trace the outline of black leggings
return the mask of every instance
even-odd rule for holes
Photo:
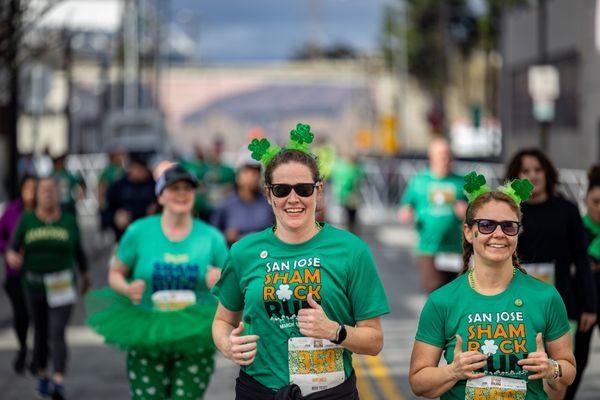
[[[65,337],[65,331],[71,315],[73,305],[68,305],[52,308],[48,306],[45,292],[40,289],[28,288],[27,295],[31,317],[33,321],[34,331],[33,369],[39,371],[44,371],[47,367],[50,341],[51,353],[54,373],[64,374],[66,368],[67,354],[67,349]]]
[[[10,301],[13,313],[12,320],[13,329],[14,329],[19,343],[20,349],[22,352],[26,351],[27,346],[26,342],[29,323],[29,314],[27,308],[27,304],[20,277],[16,276],[8,276],[4,284],[4,287]]]

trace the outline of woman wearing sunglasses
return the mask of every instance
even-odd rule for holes
[[[588,340],[589,333],[596,321],[597,305],[593,277],[587,251],[584,228],[577,205],[567,199],[558,192],[559,177],[558,172],[552,162],[542,151],[535,149],[525,149],[515,154],[508,166],[506,175],[507,179],[528,178],[534,186],[531,198],[522,205],[523,219],[523,232],[519,241],[518,255],[528,273],[555,286],[565,303],[575,341],[575,355],[581,376],[588,358],[589,347],[583,344]],[[566,400],[574,399],[580,382],[579,378],[567,389]]]
[[[412,355],[409,378],[412,389],[417,396],[446,399],[547,399],[544,382],[549,392],[557,392],[572,382],[576,373],[569,325],[564,304],[555,288],[528,275],[519,264],[516,254],[521,215],[518,204],[529,196],[528,181],[516,181],[492,192],[485,184],[483,176],[473,173],[466,176],[465,192],[470,201],[463,226],[463,251],[464,273],[452,282],[433,292],[429,298],[421,314]],[[447,365],[437,366],[443,352]],[[471,257],[474,267],[469,268]]]
[[[384,338],[379,317],[389,312],[389,306],[368,245],[353,234],[315,221],[317,199],[323,189],[317,161],[307,150],[313,136],[308,126],[299,124],[293,132],[291,142],[282,150],[271,145],[266,139],[253,141],[249,147],[254,158],[265,163],[265,193],[275,215],[276,225],[263,231],[247,236],[234,244],[220,280],[212,291],[220,299],[213,326],[214,343],[223,354],[242,368],[236,383],[236,400],[307,399],[359,399],[352,364],[352,353],[377,355],[382,347]]]

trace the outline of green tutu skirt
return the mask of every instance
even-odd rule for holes
[[[109,287],[98,290],[92,290],[86,297],[85,301],[87,316],[87,324],[103,337],[107,344],[127,351],[134,350],[143,352],[162,353],[179,353],[184,354],[195,351],[214,351],[215,347],[212,338],[211,328],[217,304],[194,304],[180,310],[166,312],[134,305],[129,298],[117,293]]]

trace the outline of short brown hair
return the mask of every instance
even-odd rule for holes
[[[321,181],[321,177],[319,171],[316,159],[311,155],[302,151],[294,149],[284,149],[277,154],[266,166],[264,176],[266,184],[272,184],[272,179],[273,171],[280,165],[295,162],[307,166],[311,172],[312,177],[315,183]]]

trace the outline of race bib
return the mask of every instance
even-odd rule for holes
[[[183,309],[196,303],[196,296],[194,292],[189,290],[161,290],[153,293],[151,297],[155,309],[163,311],[173,311]]]
[[[75,303],[77,297],[74,285],[73,271],[69,270],[59,272],[44,274],[44,280],[47,302],[49,307],[53,308],[67,305]]]
[[[527,389],[527,383],[523,380],[498,376],[485,376],[480,378],[467,380],[465,394],[465,400],[525,400]]]
[[[554,263],[528,263],[521,265],[524,267],[528,274],[544,282],[554,286],[555,280],[555,268]]]
[[[453,253],[440,253],[435,256],[434,263],[436,269],[440,271],[451,272],[457,273],[462,271],[463,265],[463,260],[461,254]]]
[[[290,382],[299,386],[303,395],[305,396],[315,392],[325,390],[339,385],[345,381],[345,375],[343,357],[343,348],[325,339],[318,339],[306,337],[297,337],[288,339],[288,354]]]

